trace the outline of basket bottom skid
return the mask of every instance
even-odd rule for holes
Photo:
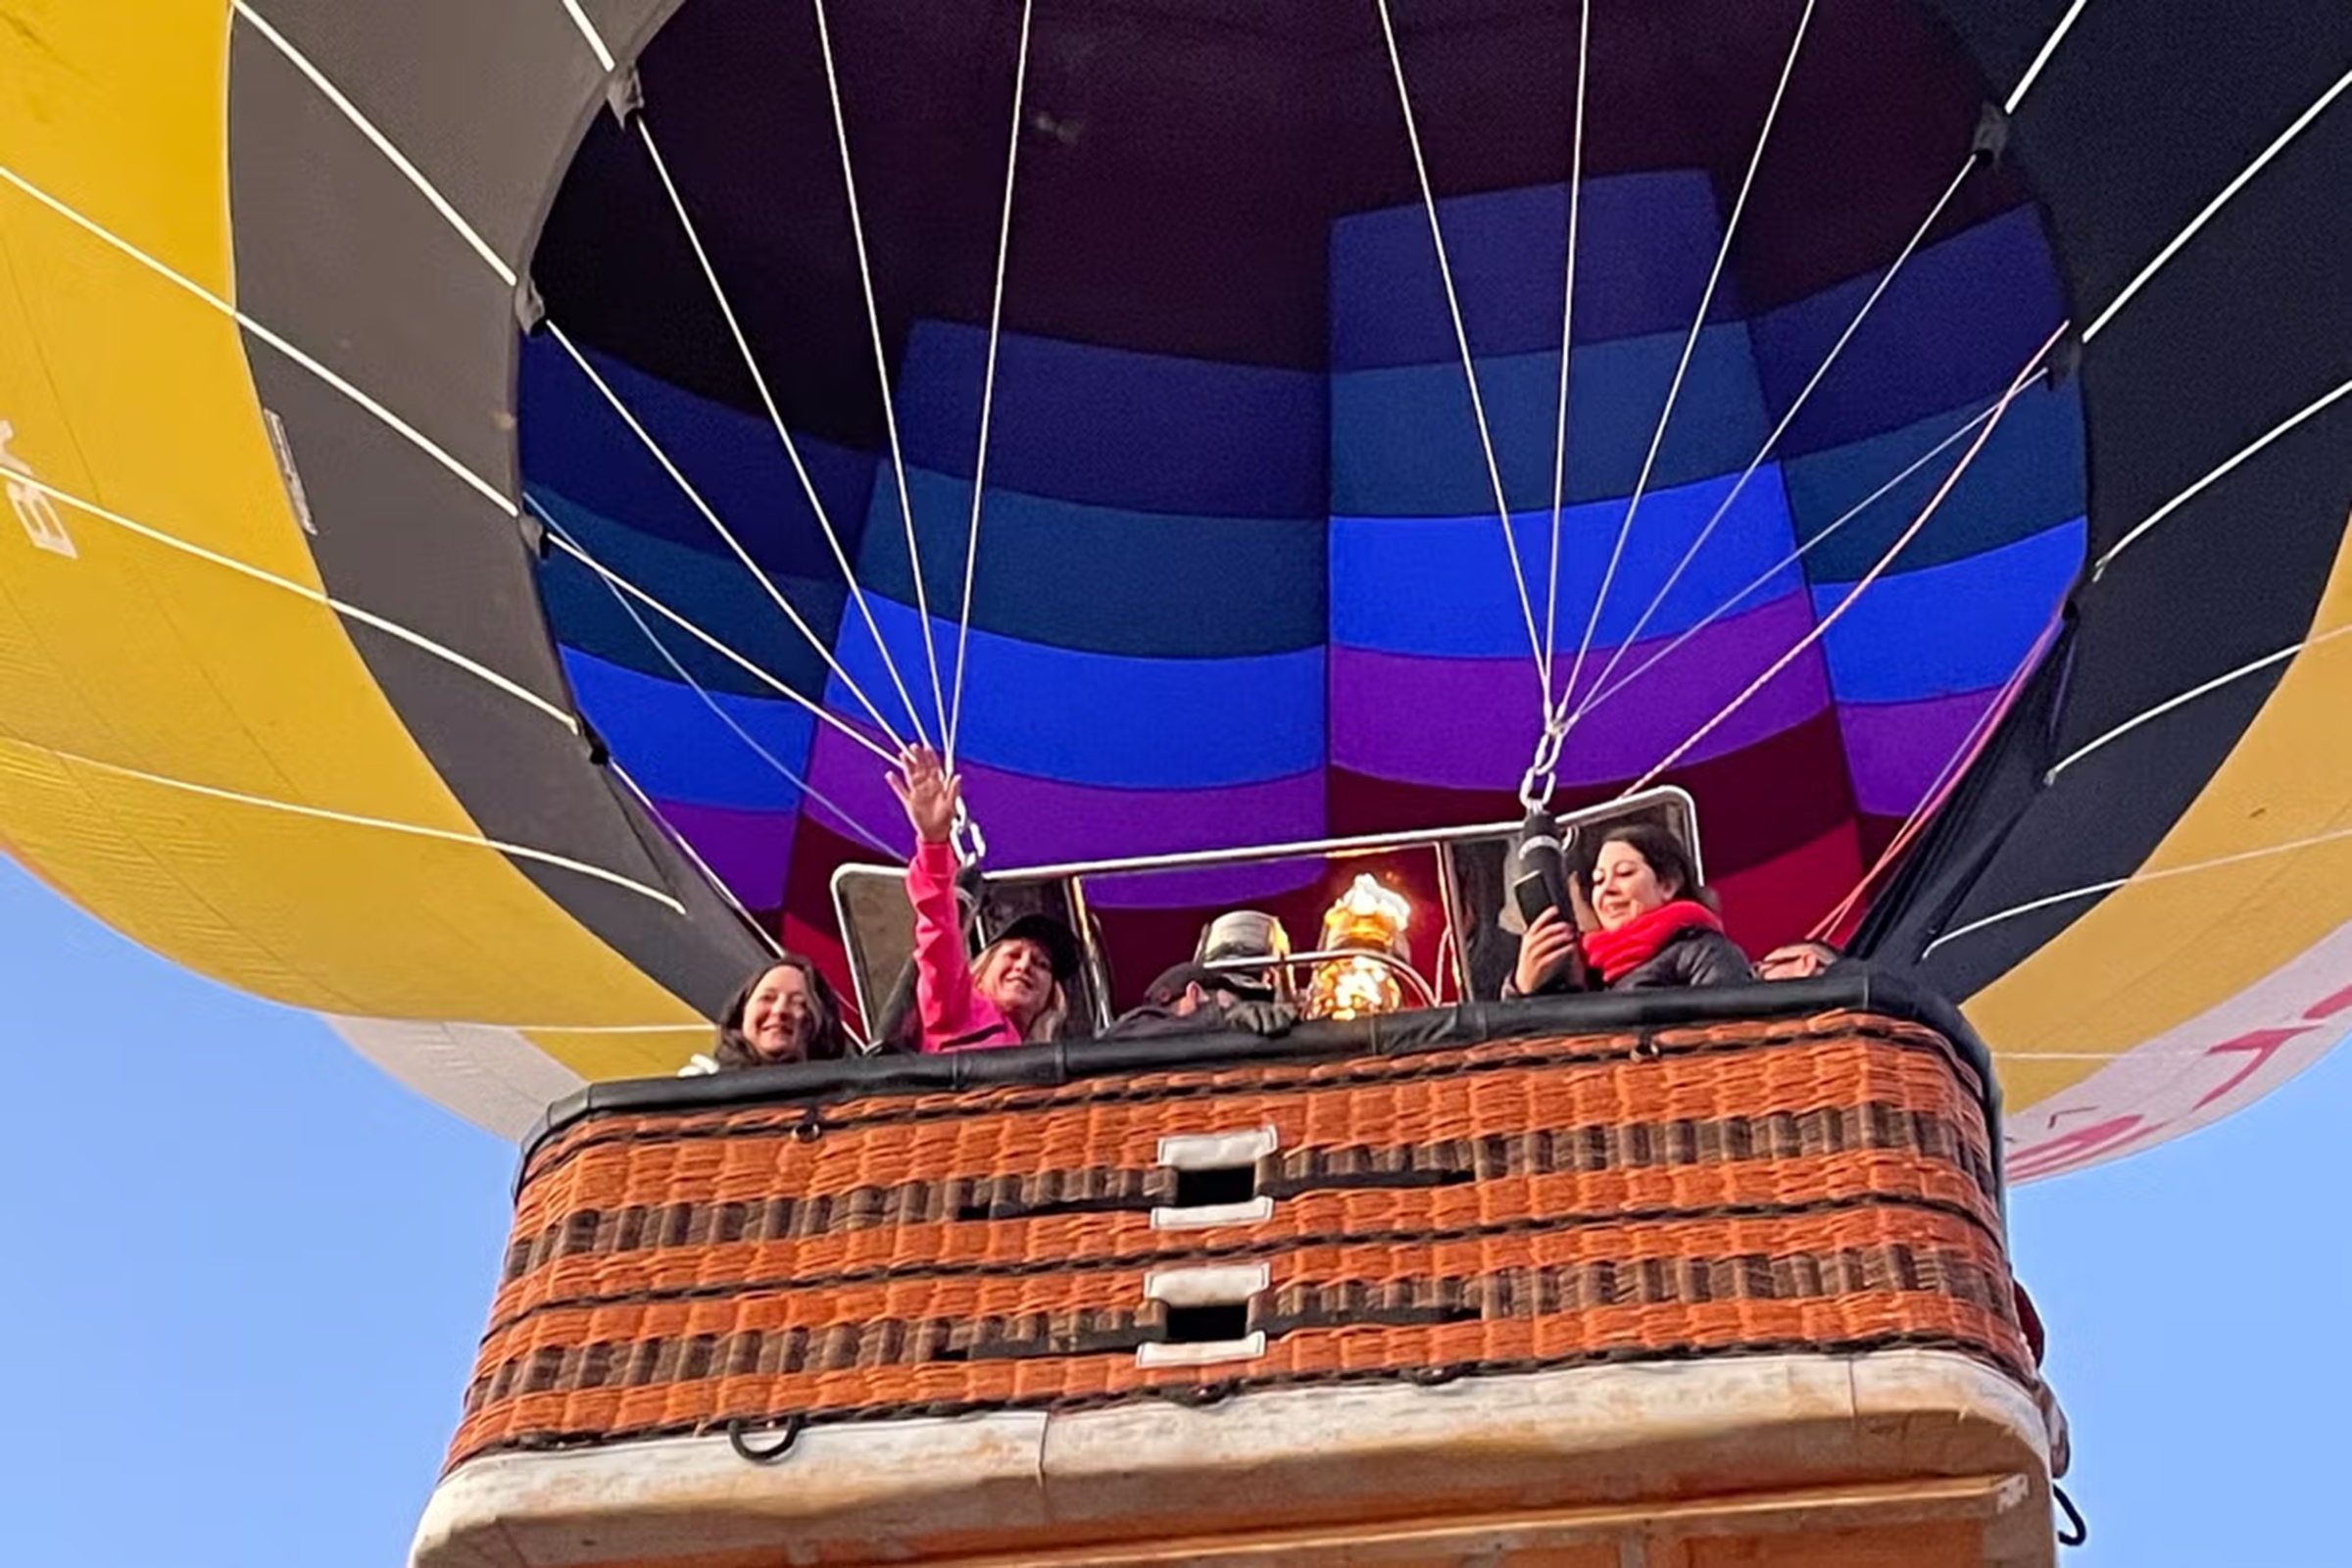
[[[1860,1355],[1776,1354],[1709,1361],[1595,1366],[1420,1387],[1389,1382],[1246,1395],[1204,1409],[1153,1401],[1066,1414],[1035,1412],[814,1426],[770,1463],[748,1463],[722,1436],[652,1439],[580,1451],[490,1454],[458,1466],[435,1493],[418,1531],[411,1568],[757,1568],[828,1563],[1256,1564],[1298,1562],[1556,1565],[1560,1568],[1934,1568],[1959,1564],[2034,1568],[2054,1559],[2040,1414],[2013,1380],[1952,1351],[1896,1349]]]

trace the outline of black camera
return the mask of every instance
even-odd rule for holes
[[[1531,926],[1545,908],[1555,909],[1573,927],[1575,918],[1567,882],[1566,849],[1573,836],[1573,828],[1564,834],[1550,812],[1539,808],[1531,809],[1523,822],[1512,855],[1512,894],[1524,923]]]

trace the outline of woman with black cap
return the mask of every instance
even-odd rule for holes
[[[913,956],[920,1051],[932,1053],[1020,1045],[1058,1038],[1067,1023],[1069,1009],[1064,985],[1079,969],[1079,946],[1067,928],[1045,914],[1029,914],[1014,921],[973,959],[967,961],[955,886],[956,862],[949,842],[959,795],[959,780],[945,772],[938,755],[925,746],[902,750],[898,771],[886,775],[915,831],[917,842],[906,878],[914,916]]]

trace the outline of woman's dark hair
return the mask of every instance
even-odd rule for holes
[[[1622,843],[1638,851],[1672,899],[1691,900],[1714,909],[1714,894],[1699,883],[1690,856],[1678,837],[1668,829],[1649,822],[1633,822],[1607,829],[1595,838],[1592,857],[1581,862],[1578,874],[1589,895],[1592,888],[1598,853],[1609,843]]]
[[[801,1060],[838,1060],[848,1054],[847,1038],[841,1019],[841,1011],[834,990],[808,957],[786,952],[749,976],[735,992],[719,1015],[713,1058],[722,1070],[773,1064],[756,1050],[741,1029],[750,999],[767,975],[777,968],[792,968],[802,976],[808,998],[809,1025],[806,1054]]]

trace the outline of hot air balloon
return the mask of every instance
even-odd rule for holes
[[[2352,16],[2309,0],[2224,22],[2199,7],[1924,0],[1056,5],[600,0],[363,7],[331,0],[181,0],[12,16],[0,38],[0,844],[70,899],[197,971],[321,1015],[396,1079],[529,1148],[524,1205],[562,1232],[534,1182],[625,1120],[719,1113],[728,1086],[606,1087],[674,1073],[731,990],[781,947],[809,954],[873,1013],[880,987],[845,909],[911,847],[881,771],[900,741],[942,744],[958,766],[992,880],[1082,881],[1101,1020],[1220,910],[1252,906],[1308,935],[1358,869],[1334,856],[1518,818],[1669,800],[1743,947],[1831,935],[1868,965],[1808,994],[1816,1013],[1882,1001],[1969,1058],[1980,1034],[1999,1079],[1959,1098],[2015,1182],[2149,1148],[2273,1090],[2341,1038],[2352,946],[2345,629],[2352,228]],[[1494,996],[1453,917],[1500,895],[1414,862],[1390,877],[1451,946],[1395,947],[1464,1009]],[[983,1094],[981,1068],[864,1063],[824,1092]],[[1669,1011],[1561,1014],[1568,1032],[1715,1026]],[[1479,1051],[1487,1012],[1456,1013],[1429,1049]],[[1965,1206],[1997,1275],[1997,1186]],[[1984,1285],[1970,1310],[2012,1345],[2007,1298]],[[518,1235],[515,1281],[564,1261]],[[497,1398],[534,1392],[528,1344]]]

